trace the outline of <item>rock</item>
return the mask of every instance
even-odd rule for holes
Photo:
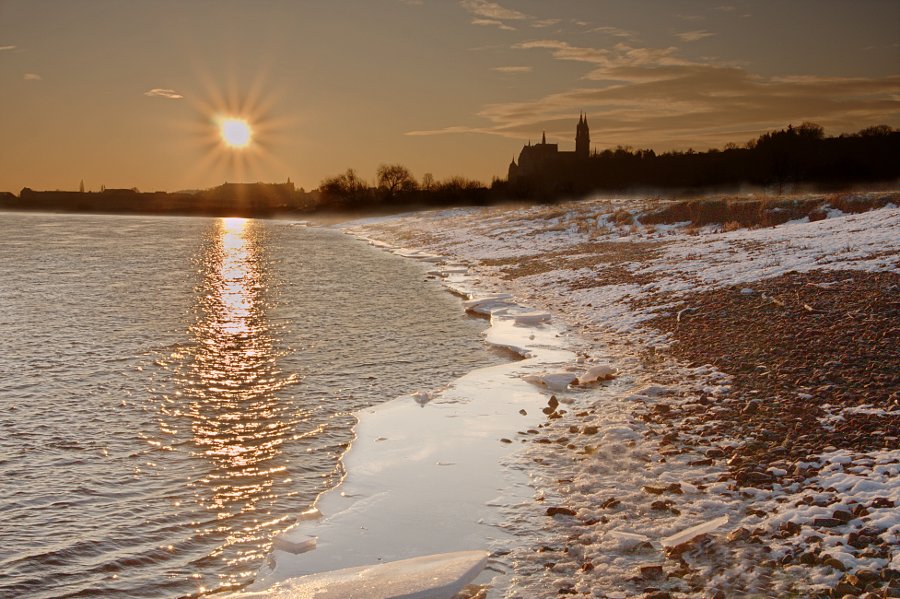
[[[555,395],[551,395],[551,396],[548,402],[548,407],[552,409],[550,410],[555,410],[555,408],[559,406],[559,402],[556,397]]]
[[[501,438],[499,442],[504,443],[508,444],[513,442],[509,439],[505,438]]]
[[[813,526],[820,527],[833,528],[839,526],[843,524],[840,520],[833,518],[817,518],[813,520]]]
[[[601,509],[612,509],[616,507],[622,503],[618,499],[614,498],[609,498],[603,502],[600,506]]]
[[[524,409],[520,409],[518,413],[522,415],[525,416],[527,415],[527,411]]]
[[[823,564],[831,567],[837,570],[842,571],[846,571],[847,568],[843,562],[832,556],[827,556],[822,562]]]
[[[844,581],[840,581],[834,588],[834,594],[842,597],[846,595],[853,597],[857,597],[861,590],[857,587]]]
[[[740,527],[726,534],[726,538],[728,542],[737,542],[746,540],[750,537],[750,533],[748,529],[744,527]]]
[[[837,520],[843,523],[846,523],[855,518],[851,512],[844,510],[835,510],[832,515],[832,518]]]
[[[575,511],[569,508],[563,507],[551,507],[546,509],[546,516],[553,516],[560,515],[573,516],[577,515]]]
[[[875,542],[875,538],[854,531],[848,534],[847,541],[848,545],[860,550],[865,549]]]
[[[585,426],[582,430],[582,434],[589,435],[594,435],[598,433],[598,427],[596,426]]]
[[[755,399],[747,402],[743,407],[741,411],[742,414],[747,415],[753,414],[758,412],[760,406],[761,400]]]
[[[866,586],[871,583],[875,582],[879,580],[879,575],[871,570],[864,569],[860,569],[856,571],[855,576],[861,585]]]
[[[594,570],[594,566],[591,562],[587,562],[581,565],[581,571],[585,572],[589,572],[593,570]]]
[[[659,564],[648,564],[639,566],[640,576],[646,579],[649,578],[659,578],[663,576],[663,566]]]
[[[788,521],[782,523],[779,527],[779,531],[789,536],[795,535],[799,533],[801,529],[801,525],[797,523]]]
[[[871,508],[891,508],[895,507],[895,503],[888,498],[883,497],[875,498],[869,506]]]
[[[736,483],[740,486],[751,486],[771,483],[774,479],[770,473],[749,470],[751,471],[739,471],[735,477]]]
[[[817,563],[817,555],[814,551],[809,551],[804,553],[799,556],[799,562],[805,565],[813,565]]]
[[[704,455],[708,458],[718,458],[722,457],[726,454],[722,449],[718,448],[711,448],[706,451]]]

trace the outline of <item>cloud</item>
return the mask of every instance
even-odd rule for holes
[[[561,19],[555,18],[549,18],[547,19],[537,19],[532,22],[531,26],[535,28],[543,28],[553,26],[559,24],[561,21]]]
[[[476,115],[484,124],[455,126],[410,132],[406,135],[485,134],[520,140],[536,136],[544,129],[551,135],[567,139],[574,136],[573,120],[581,110],[589,112],[592,137],[600,148],[627,145],[658,150],[717,147],[754,138],[764,132],[811,120],[836,133],[854,131],[873,124],[900,125],[900,75],[874,78],[801,76],[771,77],[756,74],[739,65],[685,59],[673,48],[634,47],[621,43],[612,48],[579,47],[557,40],[537,40],[515,44],[514,48],[548,51],[557,60],[576,61],[590,66],[579,86],[534,99],[485,105]]]
[[[502,30],[512,31],[517,30],[513,27],[508,25],[502,21],[491,19],[477,18],[471,19],[471,24],[482,26],[495,26]]]
[[[23,78],[27,81],[39,81],[43,79],[40,75],[33,73],[26,73]]]
[[[158,97],[176,100],[178,99],[182,99],[184,96],[175,91],[171,89],[159,88],[154,88],[144,92],[144,95],[150,97]]]
[[[700,40],[709,37],[715,36],[715,33],[704,30],[697,30],[693,31],[690,31],[678,33],[675,36],[685,42],[691,42]]]
[[[635,37],[635,33],[630,31],[615,27],[607,26],[603,26],[592,29],[591,31],[605,34],[610,35],[616,37],[626,38],[630,38]]]
[[[518,43],[513,46],[514,49],[547,49],[552,50],[552,56],[557,59],[592,63],[601,63],[605,61],[609,52],[605,49],[596,49],[573,46],[566,42],[555,40],[536,40],[532,41]]]
[[[496,3],[485,0],[461,0],[460,4],[464,9],[473,14],[484,19],[501,20],[524,20],[529,18],[529,16],[516,10],[506,8]]]
[[[493,67],[492,70],[494,71],[506,73],[525,73],[534,71],[532,66],[501,66],[499,67]]]
[[[7,51],[16,49],[16,46],[14,45],[6,45],[4,46],[0,46],[0,51]]]

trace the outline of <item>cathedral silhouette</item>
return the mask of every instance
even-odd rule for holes
[[[581,114],[576,128],[575,151],[559,151],[558,144],[551,144],[546,142],[546,133],[543,134],[541,143],[533,145],[529,142],[519,153],[518,164],[514,158],[508,168],[508,181],[512,183],[525,179],[556,179],[562,181],[570,178],[575,174],[586,169],[590,155],[590,133],[586,115]]]

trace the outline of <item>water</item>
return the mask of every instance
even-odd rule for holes
[[[177,597],[240,588],[251,582],[274,537],[341,476],[338,459],[352,438],[352,411],[419,389],[435,388],[476,367],[501,361],[479,341],[484,322],[464,318],[458,301],[433,282],[423,282],[424,266],[377,251],[338,232],[254,220],[0,214],[0,596],[58,597],[65,596]]]

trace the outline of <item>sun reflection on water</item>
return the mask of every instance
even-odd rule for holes
[[[298,417],[279,392],[297,381],[295,376],[282,372],[277,364],[284,351],[278,347],[279,331],[267,316],[269,305],[263,231],[256,221],[240,218],[220,219],[197,262],[202,278],[198,289],[195,322],[189,329],[193,340],[180,373],[177,395],[183,399],[181,411],[191,419],[192,443],[208,465],[203,474],[191,483],[198,501],[220,522],[212,531],[223,539],[211,556],[227,560],[231,566],[263,556],[272,533],[285,523],[272,518],[269,506],[291,480],[280,447],[293,433]],[[225,558],[223,550],[236,544],[240,549],[232,548]],[[226,586],[237,581],[222,581]]]

